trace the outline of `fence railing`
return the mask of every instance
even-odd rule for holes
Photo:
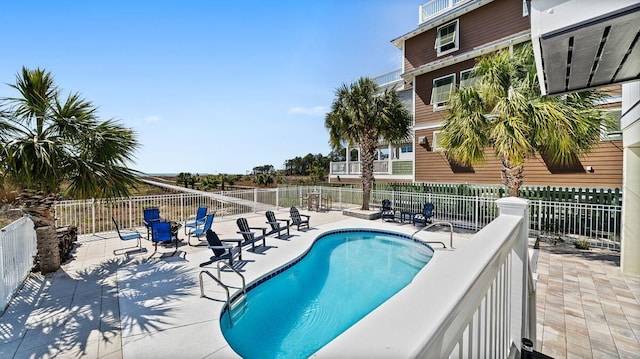
[[[428,296],[423,304],[429,308],[448,308],[428,320],[434,324],[424,333],[431,333],[424,341],[425,345],[411,356],[416,357],[502,358],[525,357],[518,351],[521,338],[527,338],[536,341],[535,288],[530,266],[528,252],[527,206],[525,200],[510,198],[497,200],[501,214],[472,238],[467,246],[457,251],[456,256],[443,265],[430,283],[444,291],[437,296]],[[477,273],[471,277],[465,273]]]
[[[117,198],[102,200],[97,199],[60,201],[56,203],[55,210],[56,226],[63,226],[72,225],[77,226],[79,235],[113,231],[112,216],[123,226],[132,227],[143,227],[143,209],[149,207],[158,207],[162,217],[181,222],[186,221],[190,216],[195,215],[197,208],[201,206],[207,206],[210,212],[215,212],[217,216],[224,216],[255,212],[275,207],[277,202],[277,190],[269,189],[254,189],[250,190],[228,191],[211,193],[191,190],[190,193],[185,193]]]
[[[331,198],[332,208],[340,210],[362,205],[362,189],[353,187],[292,186],[275,189],[259,189],[218,192],[204,192],[190,190],[190,193],[112,199],[108,201],[91,200],[85,201],[62,201],[55,204],[57,226],[76,225],[80,234],[98,233],[113,230],[111,217],[130,227],[143,227],[142,214],[144,207],[159,207],[162,216],[173,220],[184,221],[196,212],[197,206],[206,206],[220,217],[303,205],[303,199],[309,192],[319,192],[321,196]],[[534,200],[530,202],[529,220],[532,233],[541,237],[568,240],[587,240],[594,246],[619,249],[621,229],[621,206],[584,203]],[[390,199],[394,208],[401,211],[420,212],[424,203],[431,202],[435,207],[435,219],[451,222],[455,227],[478,231],[498,216],[495,200],[502,195],[498,192],[485,191],[482,195],[461,195],[385,190],[375,190],[371,192],[370,207],[379,207],[383,199]]]
[[[36,254],[36,234],[33,221],[25,216],[13,222],[0,230],[0,314],[5,310],[12,297],[19,288],[33,267],[34,262],[33,258]]]

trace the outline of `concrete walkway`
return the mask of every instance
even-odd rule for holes
[[[220,310],[224,304],[224,291],[211,283],[205,287],[207,298],[200,298],[198,283],[199,263],[207,259],[210,252],[205,248],[180,245],[180,255],[168,257],[173,248],[161,248],[155,256],[148,241],[143,240],[146,251],[138,254],[113,256],[113,250],[124,246],[112,232],[99,236],[88,236],[82,238],[72,260],[56,273],[45,276],[32,274],[0,319],[0,358],[147,358],[180,357],[197,358],[234,357],[235,353],[222,341],[218,322]],[[538,317],[537,350],[556,358],[595,358],[640,357],[640,277],[622,276],[619,267],[619,253],[599,250],[579,251],[565,245],[554,246],[544,242],[537,255],[538,289],[537,295]],[[390,229],[408,233],[413,231],[413,226],[351,219],[336,211],[325,213],[312,213],[312,230],[303,232],[293,231],[290,240],[269,239],[267,251],[254,253],[243,251],[242,272],[250,281],[297,256],[323,230],[354,224],[361,226]],[[222,237],[237,237],[234,218],[216,218],[214,229]],[[264,213],[248,216],[250,225],[264,225]],[[468,234],[458,234],[455,240],[463,243]],[[434,233],[442,239],[448,243],[448,233]],[[286,212],[279,212],[276,217],[287,217]]]

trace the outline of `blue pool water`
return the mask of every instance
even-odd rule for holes
[[[297,263],[270,279],[258,285],[247,293],[247,305],[243,314],[235,318],[232,327],[226,314],[221,317],[221,328],[226,339],[233,349],[244,358],[293,358],[308,357],[347,329],[407,285],[432,257],[431,249],[401,236],[378,232],[360,231],[342,231],[325,235],[318,239],[308,253]]]

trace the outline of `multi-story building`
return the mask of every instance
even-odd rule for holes
[[[530,23],[526,2],[514,0],[432,0],[420,6],[418,27],[411,31],[392,40],[393,44],[403,52],[402,69],[376,78],[383,87],[392,86],[398,90],[401,97],[414,116],[413,137],[411,142],[399,144],[380,143],[373,172],[377,182],[431,182],[497,184],[502,183],[500,161],[490,154],[486,164],[470,167],[463,167],[448,161],[438,144],[439,130],[447,114],[447,103],[450,93],[470,79],[469,73],[477,58],[505,48],[511,49],[531,40]],[[542,156],[531,158],[525,164],[525,185],[540,185],[607,187],[620,187],[622,183],[622,149],[620,132],[604,131],[600,144],[571,167],[561,167],[547,164]],[[360,170],[357,149],[348,149],[347,161],[331,163],[330,182],[355,183],[360,181]],[[603,105],[615,118],[620,116],[620,86],[611,89],[611,97]]]

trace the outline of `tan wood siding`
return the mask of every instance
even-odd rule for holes
[[[405,72],[409,71],[431,62],[472,50],[480,46],[529,29],[529,17],[522,17],[522,2],[510,0],[497,0],[459,17],[459,49],[444,56],[438,57],[434,46],[436,37],[437,27],[429,30],[405,41],[405,54],[404,65]]]
[[[603,141],[589,154],[579,158],[580,162],[580,169],[552,173],[540,156],[528,160],[525,164],[525,185],[543,185],[581,187],[622,187],[622,141]],[[491,150],[487,150],[487,163],[469,168],[463,168],[449,163],[442,152],[435,152],[431,151],[434,129],[416,131],[416,137],[425,136],[428,142],[428,146],[417,145],[415,149],[416,182],[468,183],[487,184],[502,184],[501,165],[498,159],[494,157]],[[593,172],[586,172],[587,165],[593,167]]]
[[[460,71],[466,70],[472,68],[476,60],[472,59],[451,66],[427,73],[416,78],[415,115],[415,126],[431,124],[436,124],[442,121],[447,115],[447,110],[438,111],[434,111],[433,107],[430,103],[433,84],[433,80],[437,78],[455,73],[456,77],[456,83],[459,84],[460,78]]]

